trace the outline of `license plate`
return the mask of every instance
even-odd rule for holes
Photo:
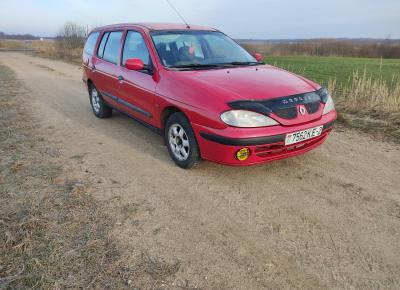
[[[319,126],[317,127],[301,131],[291,133],[286,135],[285,144],[286,145],[290,145],[298,143],[312,138],[317,137],[321,135],[323,130],[323,126]]]

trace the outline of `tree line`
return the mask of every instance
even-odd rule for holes
[[[245,48],[254,53],[255,51],[274,56],[329,56],[352,57],[379,58],[400,58],[400,41],[391,40],[375,41],[365,41],[330,39],[317,39],[313,40],[305,40],[300,42],[286,43],[264,43],[260,44],[256,43],[241,43]]]

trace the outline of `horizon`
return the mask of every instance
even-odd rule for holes
[[[253,41],[258,42],[267,41],[265,42],[272,41],[270,42],[279,41],[297,41],[320,40],[342,40],[346,41],[347,40],[352,41],[350,40],[381,41],[400,41],[400,38],[384,38],[362,37],[315,37],[311,38],[256,38],[234,38],[235,40],[240,41]],[[9,33],[0,30],[0,36],[13,37],[13,36],[17,37],[24,36],[33,37],[38,39],[42,38],[47,39],[54,39],[58,37],[56,35],[52,36],[48,36],[36,35],[28,33]],[[114,23],[113,25],[118,25],[118,23]],[[188,24],[194,26],[197,24]],[[89,32],[93,29],[89,29]],[[134,24],[136,23],[131,23]],[[8,38],[11,39],[13,38]]]
[[[269,0],[250,0],[245,3],[232,3],[227,0],[214,1],[210,0],[195,1],[171,0],[188,23],[194,23],[217,28],[236,39],[260,39],[264,40],[344,38],[355,39],[400,39],[400,1],[394,0],[383,0],[378,3],[373,0],[358,0],[348,3],[344,0],[338,0],[334,2],[321,2],[317,0],[306,0],[298,6],[296,0],[284,0],[279,3]],[[156,0],[150,5],[144,0],[119,0],[111,2],[103,0],[98,1],[92,0],[83,1],[77,0],[61,0],[56,3],[50,0],[3,0],[2,9],[0,13],[1,24],[0,31],[9,34],[30,34],[41,37],[54,37],[63,24],[69,21],[90,27],[101,26],[112,23],[133,22],[181,22],[177,15],[165,0]],[[119,9],[114,13],[109,13],[116,7],[122,7],[126,9]]]

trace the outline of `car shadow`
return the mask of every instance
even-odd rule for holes
[[[267,173],[273,171],[282,171],[282,170],[296,167],[296,168],[301,170],[302,164],[307,163],[306,160],[313,157],[313,151],[306,154],[290,158],[252,166],[229,166],[202,160],[194,170],[198,172],[207,172],[212,175],[222,176],[226,175],[228,176],[234,173],[249,174],[263,171]],[[126,129],[136,138],[140,138],[151,146],[151,150],[144,150],[144,153],[150,154],[159,161],[171,167],[177,167],[168,154],[167,147],[165,146],[163,136],[160,135],[151,130],[144,125],[120,112],[115,112],[112,119],[108,119],[116,123],[120,126]]]

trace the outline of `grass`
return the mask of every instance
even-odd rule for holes
[[[385,40],[378,40],[373,41],[367,40],[359,40],[349,39],[345,40],[341,39],[328,39],[312,39],[300,41],[288,42],[272,42],[266,41],[262,42],[258,41],[253,41],[241,42],[244,47],[250,51],[255,52],[259,52],[269,56],[296,56],[343,57],[370,58],[400,59],[400,41],[387,39]]]
[[[24,49],[33,51],[33,55],[41,57],[59,60],[63,60],[70,63],[77,64],[81,64],[82,59],[82,48],[70,49],[62,49],[58,46],[56,41],[47,39],[42,41],[38,40],[31,41],[13,40],[0,40],[0,50],[5,49]]]
[[[300,57],[284,56],[268,56],[263,59],[266,63],[286,68],[291,71],[301,74],[310,79],[315,81],[320,84],[327,85],[330,79],[336,79],[337,82],[341,84],[346,84],[353,78],[353,73],[357,71],[362,72],[366,71],[367,77],[371,77],[374,79],[381,79],[390,82],[395,75],[400,76],[400,59],[387,59],[365,58],[333,57],[314,57],[304,56]]]
[[[31,41],[13,40],[6,40],[0,39],[0,49],[32,49],[32,43]]]
[[[92,182],[84,177],[78,181],[67,168],[74,168],[76,162],[85,156],[76,156],[63,160],[58,148],[42,135],[39,123],[31,111],[31,107],[22,105],[21,97],[26,98],[28,94],[17,80],[12,70],[0,65],[0,289],[120,289],[124,288],[153,289],[148,285],[160,286],[164,281],[173,277],[180,267],[179,261],[168,263],[164,259],[151,255],[144,251],[139,256],[130,256],[130,251],[122,251],[113,239],[113,230],[116,223],[114,215],[119,207],[108,202],[96,200],[92,195]]]
[[[44,41],[34,41],[32,45],[33,50],[35,55],[41,57],[59,60],[63,60],[67,62],[80,65],[82,61],[82,49],[74,49],[66,50],[62,49],[58,46],[56,41],[52,40],[48,40]]]
[[[354,127],[373,134],[383,136],[387,136],[396,142],[400,142],[400,59],[377,59],[357,58],[335,57],[309,57],[311,56],[295,57],[289,56],[287,57],[265,57],[265,62],[285,69],[304,76],[328,88],[331,92],[334,98],[339,115],[338,121],[350,127]]]
[[[17,289],[84,288],[89,285],[100,286],[106,277],[95,278],[105,271],[115,269],[119,258],[116,246],[109,238],[114,219],[103,213],[104,209],[102,204],[95,201],[87,190],[87,184],[79,181],[65,178],[61,162],[57,158],[57,148],[52,148],[45,138],[35,131],[40,127],[27,108],[22,107],[20,97],[24,93],[12,70],[0,65],[0,217],[0,289]],[[118,277],[109,280],[118,289],[124,282]]]

